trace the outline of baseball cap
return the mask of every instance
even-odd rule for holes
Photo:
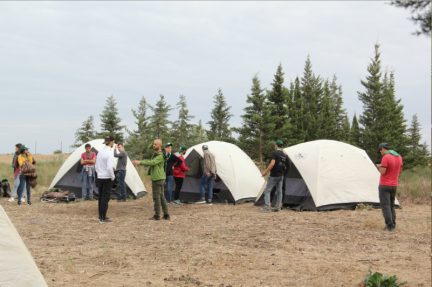
[[[30,148],[28,147],[23,144],[20,148],[20,150],[27,150]]]
[[[172,143],[168,142],[169,143],[166,143],[164,147],[167,148],[165,147],[172,146]]]
[[[387,143],[381,143],[379,146],[378,153],[380,153],[381,148],[385,148],[385,149],[389,150],[391,149],[389,144]]]
[[[274,144],[280,147],[284,146],[283,145],[283,141],[279,140],[277,140]]]
[[[208,146],[207,145],[203,145],[202,148],[204,150],[208,150]]]
[[[181,153],[181,152],[186,150],[189,148],[185,145],[182,145],[180,148],[179,153]]]

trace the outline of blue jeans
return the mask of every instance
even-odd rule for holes
[[[12,193],[11,197],[14,198],[17,193],[20,183],[20,179],[19,174],[18,174],[14,181],[14,184]]]
[[[89,190],[89,199],[92,199],[93,197],[93,177],[89,175],[87,171],[84,171],[83,181],[82,192],[82,198],[85,199],[87,195],[87,183],[89,186],[88,185]]]
[[[199,186],[200,194],[202,199],[205,199],[205,190],[204,188],[206,183],[207,183],[208,193],[209,193],[208,200],[211,201],[212,201],[213,195],[213,188],[214,174],[210,172],[210,177],[207,177],[206,173],[203,174],[200,181]]]
[[[172,194],[172,189],[173,175],[168,175],[170,176],[166,176],[166,183],[167,187],[166,198],[167,203],[169,203],[171,202]]]
[[[281,208],[282,198],[282,188],[284,176],[276,177],[271,177],[271,175],[268,179],[266,187],[264,193],[265,204],[265,208],[270,210],[270,195],[271,191],[276,184],[276,186],[277,202],[275,207],[276,209],[280,209]]]
[[[126,170],[118,170],[117,173],[118,178],[118,182],[121,192],[121,198],[127,199],[126,198],[126,186],[125,184]]]
[[[27,194],[27,201],[30,201],[30,192],[31,194],[30,185],[28,179],[24,178],[21,174],[19,176],[20,182],[18,190],[18,201],[21,201],[22,194],[24,190],[24,188],[26,188]]]

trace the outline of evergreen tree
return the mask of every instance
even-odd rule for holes
[[[410,9],[412,15],[410,19],[415,23],[420,25],[421,31],[416,30],[413,34],[418,36],[422,34],[431,37],[431,1],[427,0],[393,0],[390,5],[394,5],[397,7],[402,7],[406,9]]]
[[[170,135],[170,130],[168,126],[171,122],[167,119],[170,115],[169,112],[174,109],[169,105],[167,103],[164,99],[164,95],[160,94],[160,98],[154,107],[149,104],[150,109],[153,111],[153,115],[150,118],[150,128],[151,134],[153,139],[161,139],[163,143],[165,143],[171,140]]]
[[[404,159],[404,167],[409,168],[420,165],[421,166],[427,165],[429,162],[428,158],[430,155],[428,151],[426,141],[424,144],[420,144],[421,136],[420,131],[421,133],[421,126],[418,120],[417,114],[415,114],[412,119],[410,127],[407,129],[407,133],[409,153]]]
[[[242,126],[239,128],[233,128],[233,130],[239,134],[237,145],[251,157],[259,162],[261,169],[263,166],[263,157],[265,144],[264,135],[270,133],[274,128],[275,124],[269,122],[270,112],[268,108],[266,95],[264,93],[264,89],[261,88],[261,83],[257,73],[252,80],[251,96],[248,93],[246,102],[250,105],[244,108],[245,114],[241,116],[243,120]]]
[[[303,127],[304,119],[305,116],[304,113],[303,99],[301,90],[300,81],[298,77],[296,77],[294,84],[291,84],[292,96],[292,100],[289,112],[291,128],[291,138],[292,136],[291,144],[293,145],[301,143],[305,141],[306,132]]]
[[[206,142],[208,141],[207,132],[204,128],[200,119],[198,125],[194,125],[190,134],[190,136],[187,141],[187,146],[189,147]]]
[[[137,110],[132,109],[132,114],[136,119],[135,124],[137,125],[137,129],[132,131],[126,130],[129,134],[129,136],[125,142],[125,148],[128,152],[128,157],[139,157],[139,160],[142,160],[144,154],[147,158],[150,155],[147,150],[148,145],[151,140],[149,137],[150,128],[149,130],[149,118],[150,118],[147,114],[148,105],[146,100],[144,96],[140,100]]]
[[[319,104],[319,108],[320,112],[317,119],[321,127],[318,133],[320,139],[336,139],[336,122],[335,117],[332,91],[330,89],[330,84],[327,78],[324,84],[323,91],[323,95],[320,103]]]
[[[265,133],[266,147],[265,153],[268,157],[274,149],[274,142],[277,140],[283,140],[285,148],[291,144],[291,125],[289,121],[289,105],[292,98],[291,91],[284,86],[284,74],[281,62],[277,68],[272,84],[271,82],[272,90],[267,91],[268,107],[270,114],[269,121],[274,125],[274,129],[266,134]]]
[[[190,119],[194,118],[194,116],[189,115],[189,111],[187,108],[186,98],[184,95],[180,95],[180,100],[176,105],[179,110],[179,116],[178,120],[173,123],[172,129],[173,133],[172,136],[175,148],[179,147],[187,142],[187,139],[192,129],[192,124],[189,123]]]
[[[226,100],[220,88],[218,90],[218,94],[214,96],[214,100],[215,106],[211,112],[211,116],[212,120],[206,123],[210,125],[210,129],[207,133],[209,140],[228,140],[232,139],[232,135],[229,126],[229,121],[234,115],[230,113],[231,106],[227,106]]]
[[[360,130],[359,125],[356,114],[354,114],[350,132],[350,140],[349,140],[351,144],[357,147],[359,147],[361,146],[360,139]]]
[[[107,100],[101,115],[100,114],[101,120],[101,126],[102,130],[100,134],[99,132],[97,136],[104,137],[107,135],[112,135],[116,142],[124,142],[123,134],[122,129],[123,131],[124,126],[120,125],[121,120],[118,116],[118,110],[116,106],[117,104],[115,99],[112,94]]]
[[[342,129],[342,133],[341,136],[340,141],[347,143],[350,143],[350,129],[351,131],[349,119],[347,113],[344,118]]]
[[[83,122],[82,127],[77,130],[75,134],[75,143],[71,146],[76,148],[82,145],[83,144],[88,142],[96,138],[96,132],[94,129],[94,119],[92,115],[87,119],[87,120]]]
[[[319,139],[319,133],[321,128],[319,104],[321,100],[322,92],[322,87],[323,81],[319,76],[317,77],[312,71],[312,66],[309,55],[305,64],[303,77],[301,78],[302,85],[301,87],[304,104],[305,118],[304,116],[303,126],[306,132],[305,141],[310,141],[314,140]]]
[[[334,130],[334,134],[333,134],[329,137],[330,139],[339,140],[341,139],[341,134],[343,133],[343,129],[344,121],[346,115],[346,111],[343,107],[342,86],[336,84],[337,78],[335,74],[332,81],[330,85],[331,96],[333,105],[333,113],[335,125]]]

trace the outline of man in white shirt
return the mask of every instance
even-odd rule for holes
[[[115,177],[113,169],[113,165],[114,157],[111,149],[114,145],[114,136],[106,136],[104,142],[106,146],[99,152],[95,166],[98,182],[97,182],[99,194],[98,199],[99,223],[110,223],[114,221],[106,217],[106,214],[108,209],[108,205],[113,184]]]

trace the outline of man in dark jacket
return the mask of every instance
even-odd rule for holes
[[[282,198],[281,209],[283,209],[283,205],[285,196],[286,186],[286,181],[287,175],[289,172],[291,168],[291,165],[289,157],[287,155],[287,162],[285,166],[284,177],[283,176],[282,191]],[[271,201],[272,203],[276,194],[277,197],[276,187],[275,185],[272,190],[270,195],[271,197],[270,203]],[[285,151],[281,150],[285,153],[286,155]]]
[[[127,157],[128,159],[127,154],[125,150],[124,151],[124,147],[123,143],[118,143],[114,148],[114,157],[119,159],[118,160],[116,168],[116,169],[118,177],[118,181],[121,192],[121,195],[117,202],[126,202],[126,188],[125,179],[126,175]],[[118,154],[117,152],[117,148],[119,152]]]
[[[167,143],[166,145],[165,143],[165,148],[163,151],[164,154],[167,159],[165,163],[166,182],[165,183],[167,187],[166,193],[166,200],[168,205],[170,204],[172,196],[172,192],[173,172],[173,166],[175,167],[179,166],[184,162],[174,154],[170,151],[172,151],[172,143]]]

